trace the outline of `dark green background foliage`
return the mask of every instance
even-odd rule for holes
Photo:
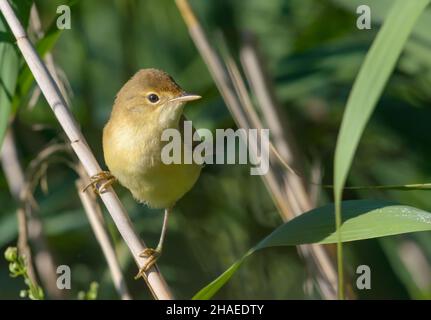
[[[289,118],[296,140],[309,161],[320,161],[324,171],[324,182],[331,183],[334,148],[343,110],[354,79],[391,1],[379,0],[372,5],[372,31],[356,29],[356,5],[373,1],[340,0],[242,1],[224,0],[220,1],[190,1],[212,42],[217,45],[218,33],[224,33],[231,50],[237,56],[244,31],[252,32],[256,35],[279,99]],[[186,91],[203,95],[203,99],[185,111],[197,128],[235,128],[234,123],[188,33],[180,14],[172,1],[113,1],[77,1],[72,8],[72,29],[63,31],[53,51],[55,59],[70,84],[72,110],[98,159],[102,164],[101,139],[102,129],[109,115],[116,92],[139,68],[155,67],[168,71]],[[280,224],[281,220],[260,178],[250,175],[247,166],[207,165],[196,186],[178,203],[171,220],[164,254],[158,265],[178,298],[189,298]],[[431,40],[426,31],[429,26],[421,20],[411,37],[360,144],[348,181],[348,185],[395,184],[429,182],[431,158],[429,120],[431,116]],[[58,264],[70,265],[72,272],[72,298],[93,280],[100,282],[99,298],[117,299],[104,258],[81,207],[74,183],[77,175],[65,166],[53,165],[48,172],[49,194],[37,189],[36,194],[50,247]],[[355,292],[359,298],[431,298],[431,236],[429,232],[344,244],[347,276],[356,279],[355,270],[359,264],[370,265],[372,272],[372,290]],[[294,247],[265,249],[251,257],[216,298],[252,298],[281,299],[318,297],[317,293],[305,296],[304,287],[309,275]],[[46,144],[59,139],[61,129],[43,98],[30,110],[23,99],[16,114],[14,130],[23,164],[27,165]],[[136,203],[125,188],[115,186],[141,235],[150,246],[158,241],[162,217],[159,211],[149,209]],[[4,175],[0,171],[0,252],[16,242],[15,204],[10,195]],[[367,198],[388,199],[431,211],[431,199],[427,191],[351,191],[344,193],[346,199]],[[137,267],[113,225],[111,230],[128,283],[135,298],[149,298],[143,281],[132,280]],[[6,262],[0,259],[0,298],[17,298],[22,282],[9,278]],[[56,9],[63,1],[37,1],[44,29],[48,29],[56,17]],[[413,266],[405,261],[407,246],[415,246],[424,262]],[[321,204],[331,201],[332,192],[322,190]],[[430,15],[430,7],[424,14]]]

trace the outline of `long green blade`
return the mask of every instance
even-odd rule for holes
[[[354,241],[387,236],[405,233],[431,230],[431,213],[413,207],[400,205],[385,201],[355,200],[342,202],[343,222],[340,230],[342,242]],[[261,249],[277,246],[292,246],[311,243],[325,244],[336,243],[338,239],[335,227],[334,204],[311,210],[282,225],[259,243],[217,278],[198,292],[192,299],[209,299],[223,287],[235,273],[248,256]]]
[[[0,45],[0,149],[2,144],[6,130],[7,130],[11,108],[12,97],[13,97],[15,90],[17,81],[19,66],[19,58],[13,44],[6,42],[2,42]],[[0,31],[3,25],[0,18]]]
[[[0,16],[0,149],[8,126],[11,110],[12,98],[14,97],[20,65],[20,57],[16,48],[15,41],[11,35],[7,24],[1,13]],[[15,0],[10,2],[18,16],[25,26],[27,25],[31,4],[31,1],[27,0]]]
[[[426,0],[415,0],[411,1],[397,0],[393,5],[384,23],[366,56],[349,96],[337,141],[334,162],[334,197],[336,212],[336,223],[339,228],[341,221],[340,205],[342,197],[342,193],[351,164],[359,142],[365,127],[374,109],[393,70],[405,44],[418,18],[430,1]],[[343,287],[342,248],[340,240],[337,247],[339,282],[339,297],[343,299]]]

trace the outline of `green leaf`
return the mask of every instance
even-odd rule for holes
[[[15,91],[20,60],[14,44],[5,39],[5,41],[0,42],[0,149],[2,144],[8,125],[11,108],[11,102]],[[7,30],[7,25],[2,15],[0,18],[0,33],[4,35]]]
[[[237,271],[244,261],[246,257],[247,257],[254,252],[252,250],[249,252],[227,269],[226,271],[213,281],[198,292],[192,299],[195,300],[208,300],[212,298],[230,279],[236,271]]]
[[[401,205],[386,201],[355,200],[342,202],[343,222],[340,229],[342,241],[346,242],[381,237],[405,233],[431,230],[431,213],[413,207]],[[223,287],[239,268],[246,258],[258,250],[276,246],[292,246],[311,243],[326,244],[338,242],[335,227],[334,205],[330,204],[310,211],[301,215],[282,225],[255,246],[221,275],[197,293],[192,299],[210,299],[219,289]]]
[[[13,38],[10,33],[8,26],[2,14],[0,14],[0,149],[8,126],[11,110],[11,104],[15,92],[20,64],[20,57],[16,48]],[[15,11],[25,26],[27,25],[31,5],[31,1],[27,0],[13,0],[11,3]]]
[[[372,18],[372,22],[373,26],[377,24],[381,24],[384,20],[388,12],[388,10],[394,2],[393,0],[381,0],[377,1],[371,0],[332,0],[330,1],[342,7],[343,7],[356,14],[356,9],[361,5],[367,5],[370,7]],[[429,31],[431,27],[431,10],[425,10],[415,25],[411,34],[415,37],[420,38],[420,40],[430,43],[431,39],[431,34]]]
[[[18,80],[18,84],[17,93],[13,100],[13,110],[16,111],[21,100],[28,95],[34,80],[33,75],[27,65],[25,64],[19,74]],[[60,36],[63,30],[57,28],[54,20],[44,37],[37,42],[35,47],[37,51],[42,58],[53,48]]]
[[[53,20],[42,38],[36,42],[35,47],[39,55],[43,58],[48,52],[52,50],[55,45],[62,34],[63,30],[57,27],[56,18]],[[17,94],[13,97],[12,111],[16,112],[20,103],[29,93],[31,88],[34,81],[33,75],[30,71],[26,63],[22,68],[19,74],[18,83]],[[71,8],[76,5],[78,1],[74,0],[71,0],[66,3]]]
[[[371,47],[359,72],[349,97],[340,130],[336,147],[334,163],[334,179],[335,193],[340,195],[342,190],[356,150],[361,136],[373,110],[395,66],[397,60],[400,55],[404,45],[416,21],[420,14],[431,0],[424,0],[410,1],[398,0],[394,5]]]
[[[87,292],[83,291],[78,292],[78,300],[97,300],[97,298],[99,290],[99,284],[96,282],[94,281],[90,283],[90,287],[88,291]]]
[[[1,146],[8,126],[11,107],[11,102],[15,91],[20,61],[19,57],[13,44],[5,42],[1,42],[0,45],[0,148]],[[4,26],[0,19],[0,29]]]
[[[431,0],[420,0],[412,1],[398,0],[392,6],[368,53],[356,79],[348,99],[337,141],[334,162],[334,199],[336,211],[336,224],[340,226],[341,216],[340,205],[342,197],[342,193],[353,158],[366,125],[374,109],[393,70],[405,44],[417,20]],[[337,249],[339,278],[339,297],[343,299],[342,270],[342,257],[341,240]]]

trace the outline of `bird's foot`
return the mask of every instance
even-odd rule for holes
[[[95,193],[99,195],[104,192],[105,192],[107,187],[113,184],[116,180],[116,178],[108,171],[102,171],[90,177],[90,182],[83,190],[84,193],[90,186],[92,188]]]
[[[144,265],[139,271],[135,278],[136,279],[140,278],[141,276],[153,266],[161,255],[161,249],[158,248],[154,249],[150,248],[146,248],[138,255],[141,257],[146,257],[147,259],[146,263]]]

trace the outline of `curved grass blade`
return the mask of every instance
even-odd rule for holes
[[[60,36],[63,30],[57,28],[55,22],[49,29],[45,36],[37,42],[36,47],[37,52],[43,57],[53,48]],[[26,95],[29,91],[34,80],[34,78],[27,65],[25,65],[21,71],[19,75],[18,81],[19,87],[19,94],[17,97],[18,99]],[[18,102],[14,101],[14,105]]]
[[[343,242],[354,241],[387,236],[411,232],[427,231],[431,230],[431,213],[413,207],[400,205],[386,201],[355,200],[342,202],[343,222],[340,229],[341,237]],[[248,256],[261,249],[277,246],[292,246],[311,243],[325,244],[336,243],[338,239],[335,227],[334,205],[332,204],[312,210],[297,217],[279,227],[249,251],[217,278],[198,292],[192,299],[211,299],[229,280],[239,268]]]
[[[371,190],[375,189],[382,190],[393,190],[404,191],[423,190],[427,190],[427,191],[431,190],[431,183],[419,183],[415,184],[395,185],[374,185],[354,186],[344,187],[344,190]],[[321,186],[324,188],[329,189],[333,189],[334,187],[333,185],[329,185],[315,184]]]
[[[13,44],[5,42],[0,43],[0,148],[8,126],[11,109],[12,98],[14,94],[16,86],[20,61]],[[2,21],[0,19],[0,29],[1,25]]]
[[[334,162],[334,197],[337,228],[341,226],[341,205],[342,193],[351,164],[360,139],[367,123],[395,66],[405,44],[417,20],[431,0],[419,0],[413,1],[397,0],[391,8],[362,65],[349,96],[337,141]],[[343,272],[342,243],[340,238],[337,244],[338,286],[338,294],[340,299],[344,299]]]
[[[13,99],[12,104],[12,112],[16,112],[20,104],[23,100],[29,93],[34,81],[33,75],[30,71],[27,64],[24,64],[19,73],[16,93]],[[49,26],[41,39],[38,40],[35,44],[36,50],[43,59],[46,54],[52,50],[59,39],[64,29],[59,29],[57,26],[57,22],[55,18]],[[73,0],[66,3],[69,7],[73,7],[78,1]]]
[[[0,149],[8,126],[11,110],[12,99],[14,95],[17,83],[17,79],[20,66],[20,56],[19,56],[15,46],[14,40],[10,33],[6,23],[2,15],[0,15]],[[25,25],[27,25],[30,9],[31,1],[27,0],[15,0],[10,3],[15,9],[18,15]]]

